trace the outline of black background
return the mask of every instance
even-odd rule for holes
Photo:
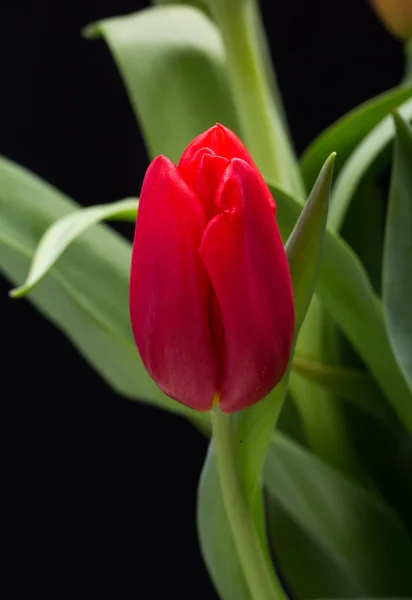
[[[0,280],[2,440],[2,494],[6,501],[2,539],[7,558],[3,567],[12,587],[3,597],[56,599],[155,598],[166,597],[216,599],[198,549],[195,524],[196,487],[207,444],[185,421],[115,396],[80,358],[70,344],[26,302],[8,299],[9,282]],[[118,73],[104,43],[83,40],[79,31],[91,21],[140,9],[147,4],[138,0],[42,0],[1,2],[0,7],[0,152],[44,177],[86,206],[138,194],[148,159]],[[402,74],[402,48],[380,25],[364,0],[294,0],[272,2],[262,2],[266,27],[298,152],[328,124],[365,99],[397,84]]]

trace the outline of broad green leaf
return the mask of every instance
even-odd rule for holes
[[[226,516],[220,489],[212,441],[203,469],[198,491],[198,527],[200,541],[204,558],[216,587],[223,600],[249,600],[250,596],[241,572],[233,540]],[[329,193],[333,170],[333,156],[328,159],[288,241],[286,248],[295,294],[296,330],[297,335],[312,295],[321,257],[329,200]],[[261,510],[261,491],[259,485],[261,472],[274,427],[283,402],[287,387],[287,374],[277,387],[262,401],[236,415],[236,431],[239,465],[245,491],[268,562],[269,558],[266,542],[263,533],[263,518]]]
[[[392,117],[389,115],[384,119],[364,138],[351,155],[340,172],[337,178],[332,195],[329,223],[330,227],[337,231],[340,229],[345,218],[347,210],[354,195],[363,178],[373,166],[376,160],[394,138],[395,130]],[[412,99],[403,103],[399,109],[400,114],[407,120],[412,119]]]
[[[307,380],[312,381],[355,405],[362,410],[373,416],[382,417],[386,415],[387,411],[379,388],[368,372],[319,363],[307,358],[297,356],[295,352],[293,363],[293,370],[299,373]]]
[[[201,424],[208,421],[208,417],[188,409],[166,397],[148,376],[139,358],[132,338],[128,314],[128,287],[131,244],[106,226],[100,225],[94,227],[70,245],[46,278],[28,296],[30,301],[65,334],[84,357],[119,394],[132,399],[138,399],[148,403],[188,417]],[[3,158],[0,163],[0,270],[15,284],[24,281],[36,248],[44,232],[57,220],[77,210],[80,206],[54,188],[24,169]]]
[[[267,456],[264,469],[264,478],[270,494],[287,514],[312,538],[357,585],[364,595],[398,595],[411,594],[412,584],[410,569],[412,558],[412,542],[394,512],[381,503],[378,498],[370,494],[329,466],[277,432]],[[282,554],[282,547],[276,546],[276,536],[273,541],[276,553]],[[299,552],[299,547],[293,546],[293,552]]]
[[[333,152],[338,152],[338,158],[335,172],[338,173],[347,159],[357,146],[376,125],[389,114],[390,110],[404,102],[412,96],[412,86],[394,88],[361,105],[348,113],[321,134],[307,149],[302,157],[301,164],[304,181],[308,187],[312,186],[323,163],[324,157]]]
[[[412,416],[410,411],[412,396],[393,353],[385,326],[382,307],[360,262],[348,245],[337,235],[327,229],[322,262],[317,285],[317,292],[325,308],[368,366],[373,376],[378,383],[407,429],[412,432]],[[298,201],[271,186],[272,194],[276,198],[278,223],[284,241],[288,238],[301,211],[301,207]]]
[[[187,144],[201,132],[219,122],[234,130],[238,130],[226,77],[223,47],[217,26],[200,11],[190,6],[169,5],[149,8],[130,15],[108,19],[89,26],[85,34],[90,37],[103,36],[117,64],[144,137],[150,156],[164,154],[176,163]]]
[[[23,285],[13,290],[10,295],[17,298],[25,295],[46,275],[70,244],[94,225],[105,220],[118,220],[135,221],[137,212],[137,199],[127,199],[104,205],[94,206],[76,211],[59,219],[50,226],[41,239],[36,249],[27,279]]]
[[[412,390],[412,128],[395,112],[396,133],[394,159],[392,172],[385,241],[383,281],[384,302],[386,319],[389,335],[395,354],[409,384]],[[409,408],[412,416],[412,401]]]

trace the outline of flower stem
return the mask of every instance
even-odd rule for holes
[[[286,130],[282,122],[281,114],[272,98],[270,81],[265,68],[265,59],[259,34],[255,0],[209,0],[212,12],[221,31],[225,49],[228,71],[228,75],[241,128],[241,132],[247,146],[263,175],[290,193],[303,194],[303,185],[298,170],[293,150],[290,144]]]
[[[245,496],[239,473],[235,445],[234,424],[232,415],[223,413],[218,406],[215,406],[211,413],[212,430],[220,484],[224,503],[228,519],[234,539],[239,559],[251,596],[252,600],[283,600],[285,596],[282,589],[270,569],[259,540]]]

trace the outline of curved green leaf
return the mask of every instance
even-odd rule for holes
[[[134,14],[104,20],[89,26],[84,33],[89,37],[103,36],[113,55],[122,77],[145,140],[150,156],[164,154],[176,163],[187,144],[196,136],[217,122],[223,123],[234,131],[238,130],[234,110],[225,72],[224,52],[217,26],[200,11],[190,6],[171,5],[148,8]]]
[[[392,117],[389,115],[367,135],[357,147],[345,164],[338,177],[332,194],[329,224],[331,228],[338,231],[343,223],[348,208],[357,188],[365,175],[373,165],[376,159],[394,138],[395,130]],[[399,109],[401,115],[409,121],[412,117],[412,100],[408,100]]]
[[[302,157],[301,162],[302,173],[307,186],[311,187],[316,179],[325,157],[332,152],[338,152],[338,158],[336,169],[338,173],[347,159],[356,147],[371,130],[389,113],[392,108],[400,105],[412,96],[412,86],[394,88],[361,105],[348,113],[326,130],[307,148]]]
[[[395,112],[396,133],[394,158],[391,182],[385,241],[383,279],[383,289],[385,312],[389,335],[395,354],[412,391],[412,128]],[[412,416],[412,401],[409,408]]]
[[[187,417],[200,424],[208,422],[208,416],[197,413],[170,399],[161,392],[147,374],[139,358],[132,337],[128,313],[128,287],[131,244],[103,224],[88,229],[87,236],[78,237],[63,254],[57,264],[28,297],[41,313],[49,319],[62,331],[85,358],[118,393],[130,399],[137,399]],[[22,282],[27,273],[36,248],[45,230],[58,220],[80,209],[79,205],[54,188],[26,170],[3,158],[0,163],[0,270],[14,283]]]
[[[410,569],[412,558],[412,542],[395,514],[376,498],[323,462],[277,432],[269,449],[264,469],[265,482],[271,495],[287,514],[324,549],[327,553],[356,583],[365,595],[398,595],[411,594],[412,588]],[[273,541],[276,553],[282,553],[282,547],[276,546],[276,536]],[[293,552],[299,552],[299,548],[294,547]]]
[[[36,249],[27,279],[23,285],[11,291],[10,296],[17,298],[24,296],[46,275],[63,253],[73,241],[84,233],[91,227],[104,220],[118,220],[135,221],[137,211],[137,199],[128,199],[109,204],[94,206],[82,209],[61,218],[52,224],[47,230],[41,239]]]

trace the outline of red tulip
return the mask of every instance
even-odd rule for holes
[[[146,369],[157,384],[166,394],[188,406],[200,411],[210,410],[216,397],[223,412],[234,412],[258,402],[279,382],[287,368],[294,330],[293,293],[288,265],[275,218],[275,204],[267,186],[244,146],[231,131],[218,124],[196,138],[185,150],[177,167],[163,155],[155,158],[147,170],[142,187],[132,253],[130,292],[130,312],[135,341]]]

